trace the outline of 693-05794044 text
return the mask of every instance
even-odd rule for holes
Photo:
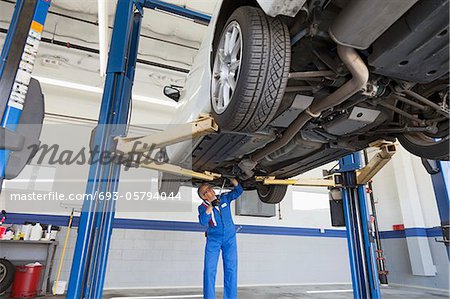
[[[121,192],[99,192],[97,191],[92,194],[73,193],[67,194],[59,192],[52,192],[40,193],[36,192],[24,193],[10,193],[10,200],[15,201],[77,201],[94,199],[103,200],[116,200],[139,201],[170,201],[181,200],[181,196],[180,192],[176,193],[170,192],[171,193],[160,192],[162,193],[157,192],[139,191],[120,193]]]

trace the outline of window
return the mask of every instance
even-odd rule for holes
[[[294,210],[305,210],[303,211],[312,210],[320,210],[329,209],[329,197],[328,192],[324,193],[324,192],[297,191],[296,191],[292,191],[293,207]]]

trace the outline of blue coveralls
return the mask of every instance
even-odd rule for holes
[[[220,195],[220,205],[214,208],[212,214],[206,214],[206,210],[209,204],[206,200],[198,207],[200,224],[207,227],[207,238],[205,252],[203,279],[203,294],[205,299],[215,299],[215,284],[217,268],[220,250],[222,250],[222,254],[224,274],[224,299],[231,299],[237,298],[237,255],[236,232],[235,226],[232,218],[230,206],[232,200],[236,199],[242,194],[243,190],[242,186],[238,184],[233,191]]]

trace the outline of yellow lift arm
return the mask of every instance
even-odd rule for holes
[[[116,150],[125,153],[132,154],[132,155],[146,152],[150,149],[154,150],[160,148],[207,135],[218,131],[218,126],[211,115],[200,115],[200,117],[194,121],[186,124],[175,125],[162,132],[158,132],[153,134],[143,136],[131,137],[116,137],[117,145]],[[140,167],[169,173],[203,180],[207,181],[211,181],[221,177],[221,174],[206,171],[204,172],[198,172],[175,165],[151,160],[143,160],[138,166]]]
[[[117,151],[133,154],[147,152],[151,146],[154,149],[160,148],[207,135],[218,131],[218,125],[210,115],[201,115],[198,119],[190,123],[173,126],[165,131],[156,133],[150,135],[134,137],[116,137],[117,145]],[[390,160],[396,151],[396,147],[394,143],[383,140],[379,140],[369,145],[372,147],[378,147],[380,150],[369,162],[365,167],[357,171],[357,184],[365,184],[371,180]],[[266,185],[291,185],[302,186],[325,187],[340,187],[340,174],[333,174],[322,178],[279,179],[273,176],[256,176],[255,180],[261,182]],[[154,161],[146,163],[140,163],[139,167],[150,169],[203,180],[210,181],[220,178],[221,174],[206,171],[202,172],[198,172],[172,164]]]
[[[138,153],[147,152],[151,146],[154,149],[156,149],[204,136],[218,131],[218,125],[210,115],[201,115],[198,119],[190,123],[170,126],[167,130],[144,136],[132,137],[116,137],[117,145],[116,150],[125,153],[131,153],[129,152]]]
[[[379,140],[369,145],[372,147],[378,147],[380,150],[369,162],[365,167],[357,171],[357,184],[367,184],[390,160],[396,152],[396,146],[394,143],[383,140]],[[256,181],[259,181],[266,185],[292,185],[299,186],[322,187],[337,187],[341,186],[340,178],[340,174],[335,174],[321,178],[311,178],[289,179],[277,179],[272,176],[255,176]]]

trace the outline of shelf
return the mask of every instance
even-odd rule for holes
[[[52,243],[56,244],[58,243],[57,241],[43,240],[36,241],[32,240],[0,240],[0,243],[7,243],[24,244],[54,244]]]

